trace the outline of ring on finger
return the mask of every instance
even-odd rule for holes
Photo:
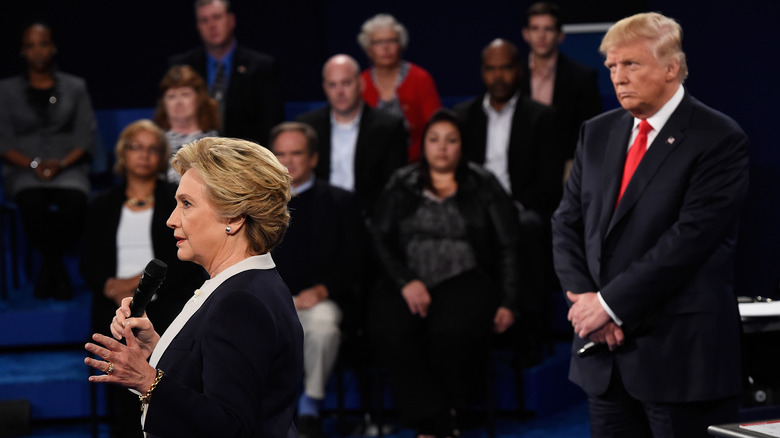
[[[114,370],[114,365],[110,360],[108,363],[108,368],[106,371],[106,375],[110,375]]]

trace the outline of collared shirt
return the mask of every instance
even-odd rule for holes
[[[194,292],[193,296],[185,304],[181,312],[171,324],[161,337],[151,355],[149,362],[151,366],[156,368],[160,359],[172,341],[186,324],[190,318],[202,305],[217,288],[228,279],[235,275],[248,270],[260,269],[265,270],[272,269],[276,266],[269,252],[264,254],[249,257],[227,268],[213,278],[206,280],[202,286]],[[148,405],[146,405],[141,419],[142,425],[144,424]],[[139,394],[134,389],[130,391]]]
[[[483,109],[488,118],[485,159],[483,167],[492,172],[498,180],[503,188],[511,195],[511,185],[508,167],[508,155],[509,143],[512,127],[512,121],[519,96],[519,91],[502,107],[501,111],[497,111],[494,107],[490,105],[490,98],[487,92],[483,99]]]
[[[359,126],[362,113],[362,105],[356,116],[353,120],[347,123],[340,123],[336,121],[335,116],[331,110],[331,160],[329,180],[331,185],[350,191],[354,191],[354,177],[356,146],[359,130]]]
[[[654,128],[648,133],[647,146],[648,151],[660,131],[665,125],[684,97],[684,88],[681,84],[674,95],[653,115],[645,120]],[[630,148],[638,134],[638,126],[642,119],[634,118],[634,124],[630,138],[627,146],[627,150]]]
[[[233,58],[237,44],[238,43],[234,40],[232,45],[225,57],[219,60],[211,56],[208,52],[206,53],[207,59],[207,80],[209,89],[212,89],[216,76],[217,69],[220,62],[224,63],[225,83],[225,88],[227,91],[231,75],[233,60]]]
[[[681,84],[674,95],[653,115],[645,120],[654,128],[648,133],[647,150],[648,150],[660,131],[665,125],[684,97],[684,88]],[[622,326],[623,322],[614,312],[602,297],[601,292],[598,292],[597,296],[603,308],[618,326]],[[634,118],[634,124],[627,148],[630,148],[638,134],[638,126],[642,119]]]
[[[313,187],[315,179],[315,175],[312,173],[308,180],[297,186],[291,186],[291,194],[294,196],[303,193]]]
[[[554,90],[555,77],[558,54],[556,53],[544,69],[535,65],[533,53],[529,53],[529,68],[530,80],[531,98],[540,103],[547,105],[552,105]]]

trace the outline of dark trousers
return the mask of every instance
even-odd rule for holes
[[[51,296],[58,298],[69,298],[72,294],[67,273],[63,260],[64,253],[75,247],[81,235],[83,226],[87,201],[87,195],[77,190],[69,189],[36,189],[23,190],[17,194],[14,201],[18,205],[28,242],[39,251],[42,257],[42,264],[36,285],[36,296],[42,297]]]
[[[388,280],[383,280],[375,290],[369,303],[368,331],[380,358],[388,373],[401,420],[416,426],[433,418],[449,414],[450,409],[462,406],[469,391],[469,369],[472,364],[487,360],[487,344],[492,328],[492,320],[498,305],[497,290],[492,280],[484,273],[474,270],[448,280],[430,290],[432,301],[426,318],[412,315],[398,288]]]
[[[726,423],[738,421],[739,400],[737,396],[717,400],[681,403],[667,403],[640,401],[629,395],[624,386],[619,372],[615,366],[607,393],[597,396],[589,396],[589,410],[592,438],[621,438],[625,437],[640,438],[685,438],[708,437],[707,429],[709,425]]]

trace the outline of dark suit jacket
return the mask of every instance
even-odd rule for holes
[[[123,205],[127,198],[125,194],[127,186],[123,183],[98,194],[91,200],[86,217],[86,229],[80,267],[82,275],[93,293],[93,305],[92,314],[94,331],[110,335],[109,326],[117,308],[116,304],[105,296],[103,292],[105,283],[109,278],[117,276],[117,255],[116,236]],[[148,315],[158,333],[162,333],[178,314],[195,289],[201,286],[206,277],[205,271],[196,264],[179,260],[177,254],[176,240],[171,229],[165,223],[175,207],[176,185],[158,179],[154,192],[155,202],[151,227],[153,251],[154,257],[169,265],[165,280],[157,293],[157,299],[149,303],[147,309]]]
[[[284,120],[283,103],[275,60],[270,56],[239,45],[235,48],[226,99],[224,118],[220,135],[251,140],[265,146],[272,127]],[[190,65],[207,81],[207,55],[202,47],[171,57],[169,65]]]
[[[308,218],[300,218],[300,212],[294,209],[295,197],[291,203],[291,221],[282,243],[276,247],[272,253],[276,262],[281,276],[291,288],[295,283],[306,289],[316,284],[324,284],[329,292],[329,298],[337,302],[342,309],[354,302],[356,285],[355,278],[360,273],[362,225],[358,208],[352,193],[330,185],[325,181],[317,179],[314,184],[305,194],[311,196],[311,210]],[[304,254],[287,238],[297,232],[295,228],[300,224],[309,224],[309,235],[311,239],[308,246],[309,251]],[[311,278],[295,278],[301,271],[297,269],[297,263],[309,263]],[[300,290],[292,290],[293,294],[297,294]]]
[[[156,388],[148,408],[144,428],[150,437],[215,437],[240,436],[284,438],[298,436],[292,421],[303,374],[303,334],[289,291],[275,269],[253,269],[234,275],[217,288],[183,327],[160,358],[158,367],[166,373]]]
[[[520,96],[513,116],[508,153],[508,169],[513,198],[521,203],[524,208],[534,210],[540,213],[542,217],[548,219],[557,205],[561,197],[563,170],[558,133],[557,116],[553,109],[535,102],[525,96]],[[469,101],[460,103],[453,108],[463,122],[463,145],[465,156],[471,161],[482,165],[485,161],[487,130],[488,119],[482,105],[483,95]]]
[[[407,163],[408,136],[402,118],[364,105],[360,121],[355,156],[355,192],[359,206],[364,213],[370,215],[374,204],[393,172]],[[330,176],[331,150],[331,133],[330,106],[324,107],[301,115],[296,119],[312,126],[317,133],[319,141],[319,160],[315,172],[318,178],[328,181]]]
[[[602,100],[599,92],[597,72],[593,69],[570,59],[561,53],[559,53],[556,67],[552,106],[558,111],[559,120],[564,131],[562,136],[563,156],[564,160],[571,159],[578,140],[579,128],[584,121],[599,114],[602,110]],[[524,60],[523,72],[525,72],[521,84],[521,92],[526,96],[531,96],[530,89],[530,78],[527,56]]]
[[[694,99],[687,94],[645,154],[616,209],[614,208],[634,117],[620,108],[587,121],[582,127],[578,149],[562,201],[553,218],[553,247],[556,271],[564,289],[577,293],[598,291],[623,324],[628,341],[614,353],[604,352],[585,358],[572,357],[570,378],[592,396],[606,392],[613,366],[618,367],[628,393],[640,400],[659,402],[683,402],[715,399],[736,395],[741,391],[739,317],[733,286],[734,255],[740,211],[748,186],[748,139],[734,121]],[[575,336],[574,351],[586,342]]]

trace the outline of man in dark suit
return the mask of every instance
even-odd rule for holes
[[[333,185],[355,193],[359,205],[363,213],[370,216],[373,206],[393,171],[405,165],[408,145],[408,135],[402,118],[365,105],[361,98],[362,87],[359,64],[352,57],[342,54],[331,57],[325,64],[323,70],[323,86],[328,102],[328,106],[300,115],[297,120],[313,126],[319,139],[319,159],[315,172],[317,177],[329,182]]]
[[[510,42],[502,39],[496,39],[483,49],[481,70],[484,84],[487,90],[486,94],[455,106],[454,110],[464,122],[463,133],[463,150],[468,159],[484,166],[494,174],[507,192],[522,205],[523,210],[536,212],[542,223],[546,223],[560,200],[562,170],[555,111],[520,94],[518,89],[521,75],[517,47]]]
[[[592,436],[705,437],[708,424],[736,421],[741,381],[739,313],[733,290],[734,255],[740,211],[748,186],[748,138],[733,120],[696,100],[681,86],[688,73],[681,45],[682,30],[675,21],[656,13],[634,15],[615,24],[605,35],[601,46],[621,108],[587,121],[582,127],[579,145],[562,202],[553,217],[554,255],[556,271],[571,303],[569,318],[575,330],[574,353],[589,341],[598,345],[582,358],[575,354],[571,360],[570,378],[589,394]]]
[[[524,59],[523,66],[524,75],[521,85],[522,93],[538,102],[555,107],[558,112],[563,143],[562,157],[565,161],[564,179],[568,175],[577,142],[580,125],[586,120],[602,112],[602,105],[596,71],[571,59],[560,53],[559,48],[565,37],[563,32],[560,9],[557,5],[545,1],[532,4],[526,13],[527,21],[522,33],[530,50],[529,57]]]
[[[352,311],[356,298],[356,273],[360,272],[360,216],[352,194],[315,177],[314,170],[318,160],[317,135],[309,125],[297,122],[287,122],[273,128],[270,135],[271,149],[291,175],[293,197],[290,202],[291,222],[283,242],[272,253],[281,276],[294,296],[295,304],[304,332],[304,393],[300,396],[298,406],[298,430],[302,437],[318,437],[322,434],[319,408],[325,396],[325,387],[338,356],[341,335],[340,324],[343,314]]]
[[[171,65],[189,65],[207,80],[212,95],[218,103],[222,122],[220,135],[251,140],[266,146],[269,130],[284,119],[283,105],[275,60],[270,56],[237,44],[234,34],[236,20],[235,16],[230,10],[229,0],[197,0],[195,4],[198,31],[203,42],[203,47],[193,49],[187,52],[173,56],[170,60]]]

